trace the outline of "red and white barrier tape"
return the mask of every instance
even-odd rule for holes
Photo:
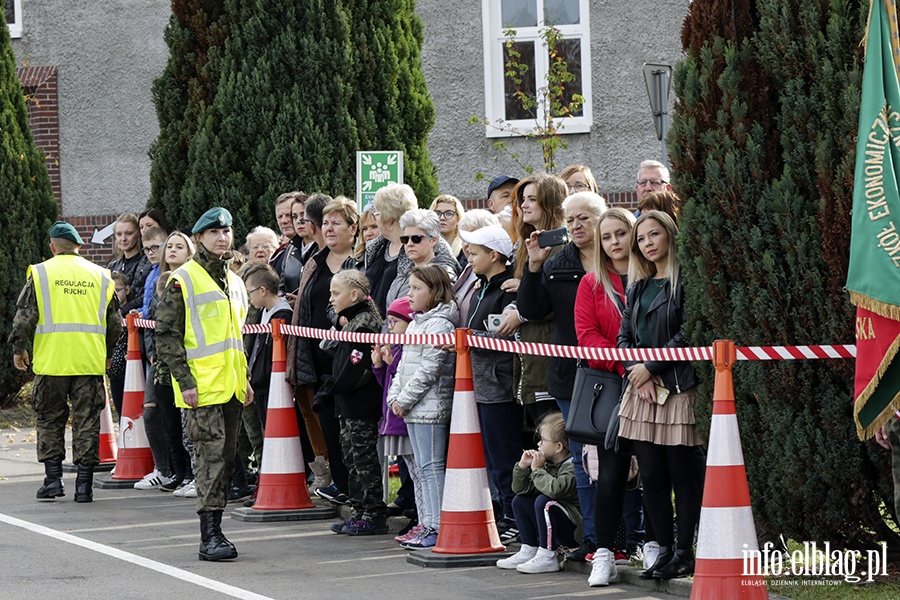
[[[540,356],[615,361],[703,361],[712,360],[712,347],[662,348],[592,348],[528,342],[518,342],[492,337],[469,335],[467,341],[470,347],[505,352]],[[372,344],[447,346],[455,344],[454,334],[406,334],[400,335],[347,332],[286,325],[281,327],[284,334],[310,338]],[[736,347],[737,360],[759,361],[766,360],[844,359],[856,357],[856,346],[851,344],[835,345],[779,346]],[[270,324],[260,325],[244,325],[243,333],[264,333],[273,330]],[[155,328],[156,321],[135,318],[136,327]]]

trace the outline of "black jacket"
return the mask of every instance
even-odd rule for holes
[[[337,416],[344,419],[380,419],[382,415],[383,390],[372,372],[371,344],[355,342],[339,342],[335,350],[331,375],[326,375],[321,386],[316,393],[317,398],[330,396],[334,398]],[[348,332],[381,333],[382,319],[370,310],[367,302],[361,302],[342,311],[339,315],[348,318],[348,324],[340,330]],[[319,406],[324,409],[328,404],[319,402]]]
[[[471,356],[474,389],[477,403],[491,403],[510,402],[515,399],[513,381],[513,354],[485,349],[471,348]],[[486,332],[485,322],[490,314],[500,314],[506,306],[516,301],[516,294],[501,289],[502,283],[514,277],[513,268],[510,266],[502,273],[495,276],[488,282],[484,276],[478,276],[482,288],[475,290],[469,308],[469,313],[463,320],[463,325],[472,329],[474,335],[484,335],[494,337],[501,337],[496,334]]]
[[[325,247],[304,264],[304,269],[300,282],[301,290],[294,306],[295,313],[292,318],[292,324],[305,327],[309,325],[312,319],[313,310],[326,311],[330,310],[330,305],[318,306],[313,307],[310,300],[312,287],[309,283],[320,269],[328,269],[325,261],[330,252],[329,248]],[[318,384],[319,376],[316,372],[312,351],[312,344],[318,344],[319,340],[302,337],[296,337],[296,349],[293,355],[295,368],[295,384],[314,388]],[[355,269],[355,260],[351,254],[342,264],[341,270]],[[288,360],[291,359],[290,346]]]
[[[554,313],[557,322],[553,344],[578,346],[574,320],[575,301],[580,281],[585,274],[580,258],[579,250],[573,243],[569,243],[560,251],[545,262],[540,273],[532,273],[526,265],[520,284],[517,297],[517,305],[520,315],[529,320],[542,320]],[[559,358],[555,357],[551,359],[548,386],[549,394],[558,400],[571,400],[577,363],[575,359]]]
[[[680,277],[677,282],[674,297],[671,293],[671,284],[667,281],[651,304],[646,316],[647,326],[651,339],[646,347],[660,348],[664,347],[675,348],[688,346],[682,331],[686,316],[684,309],[684,291]],[[662,377],[664,387],[674,393],[681,393],[697,385],[699,381],[696,373],[690,362],[647,361],[643,363],[652,374]],[[642,294],[650,282],[650,279],[642,279],[633,283],[627,290],[627,306],[623,313],[616,346],[622,348],[634,348],[638,346],[636,337],[638,306]],[[635,361],[622,361],[626,368],[639,363]]]
[[[271,331],[264,333],[249,333],[244,335],[244,347],[247,354],[248,364],[253,355],[255,345],[259,345],[254,361],[249,364],[250,376],[250,383],[255,395],[268,397],[272,367],[272,358],[273,348]],[[289,325],[292,315],[292,311],[289,307],[277,310],[270,316],[269,323],[275,319],[284,319]],[[252,324],[260,324],[263,314],[263,310],[257,310]]]

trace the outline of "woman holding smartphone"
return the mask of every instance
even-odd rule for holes
[[[695,449],[700,443],[696,429],[694,410],[698,378],[690,362],[625,361],[627,383],[620,411],[620,437],[632,441],[632,448],[640,464],[645,506],[660,546],[657,561],[639,576],[644,579],[681,577],[694,573],[694,559],[692,548],[695,529],[699,521],[701,494],[695,467]],[[673,348],[686,346],[683,329],[685,319],[684,296],[675,243],[678,228],[671,217],[664,212],[651,210],[637,219],[631,241],[631,252],[628,273],[629,286],[617,344],[621,348]],[[677,545],[674,538],[671,492],[674,488],[678,534]]]
[[[599,218],[607,208],[604,198],[592,192],[581,192],[565,198],[562,205],[565,224],[571,240],[551,258],[552,247],[541,247],[538,239],[542,231],[534,229],[524,241],[527,254],[527,264],[523,270],[517,298],[518,311],[525,320],[541,320],[555,314],[554,344],[578,345],[574,319],[576,296],[581,278],[594,269],[595,234]],[[582,560],[595,549],[594,514],[594,489],[579,459],[575,459],[575,472],[578,494],[584,525],[584,534],[580,548],[571,554],[567,560]],[[547,392],[556,402],[564,416],[568,416],[576,370],[575,359],[551,358]],[[558,195],[565,196],[566,188],[564,181],[556,176],[540,175],[536,177],[534,188],[540,189],[544,180],[550,180]],[[527,186],[520,207],[525,218],[532,212],[537,199]],[[570,440],[569,447],[575,457],[581,457],[581,445]]]

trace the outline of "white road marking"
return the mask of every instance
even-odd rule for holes
[[[181,569],[108,546],[51,529],[47,527],[26,521],[0,513],[0,522],[17,527],[114,558],[173,577],[179,580],[191,583],[242,600],[274,600],[268,597],[198,575],[194,573]]]

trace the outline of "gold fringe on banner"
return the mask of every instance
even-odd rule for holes
[[[863,441],[874,436],[877,431],[890,420],[894,414],[894,410],[900,409],[900,390],[894,396],[889,406],[884,409],[865,429],[859,421],[859,414],[866,405],[881,379],[900,349],[900,335],[893,342],[885,354],[873,378],[855,401],[854,406],[854,418],[859,439]]]
[[[861,293],[850,290],[850,302],[855,306],[863,308],[879,315],[896,321],[900,321],[900,306],[895,305],[879,301]]]

